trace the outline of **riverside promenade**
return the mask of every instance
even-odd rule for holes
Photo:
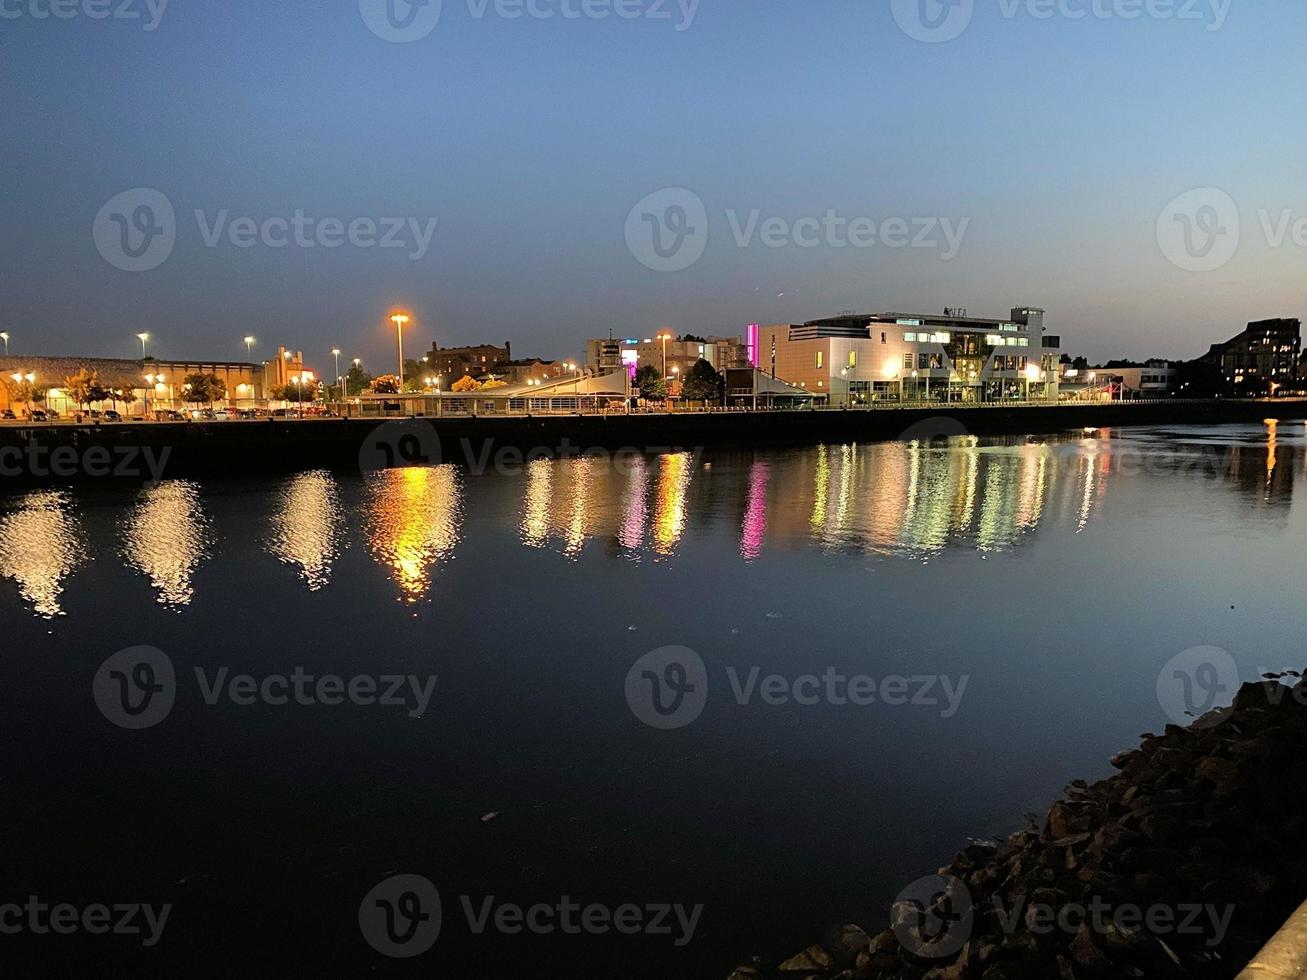
[[[533,458],[601,452],[651,452],[798,447],[817,444],[922,439],[967,435],[1047,435],[1077,430],[1130,426],[1199,425],[1307,420],[1307,399],[1263,400],[1177,400],[1131,403],[1079,403],[963,406],[933,405],[841,410],[731,411],[573,415],[449,416],[438,418],[337,418],[191,422],[13,423],[0,424],[0,486],[75,482],[81,479],[113,477],[145,479],[296,471],[315,468],[352,469],[448,463],[476,466],[502,452]]]

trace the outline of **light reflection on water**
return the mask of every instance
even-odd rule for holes
[[[413,468],[381,471],[368,476],[365,483],[365,535],[374,558],[388,569],[404,603],[414,603],[428,595],[435,566],[451,559],[459,539],[462,517],[460,474],[453,466],[444,465],[430,468]]]
[[[315,471],[292,477],[280,492],[277,509],[272,519],[269,549],[281,562],[298,567],[300,574],[310,591],[316,591],[329,584],[333,562],[338,553],[342,534],[343,521],[335,479],[326,471]]]
[[[210,539],[208,520],[202,507],[200,485],[187,481],[170,481],[142,490],[137,505],[131,510],[123,529],[123,551],[128,563],[149,578],[157,593],[157,603],[172,608],[187,606],[194,597],[193,575],[201,563],[209,557]]]
[[[520,547],[549,551],[568,561],[680,561],[687,537],[716,556],[725,536],[731,560],[749,564],[779,558],[799,548],[872,559],[930,561],[950,548],[991,554],[1011,551],[1048,526],[1089,534],[1121,481],[1167,480],[1186,501],[1211,488],[1243,495],[1270,515],[1286,515],[1296,475],[1307,463],[1307,429],[1270,422],[1263,426],[1096,431],[1049,439],[979,439],[968,436],[925,442],[825,446],[785,453],[725,453],[706,459],[687,453],[604,459],[535,460],[518,476],[467,477],[454,466],[383,471],[358,479],[316,471],[285,478],[266,492],[272,497],[271,519],[251,533],[264,535],[260,550],[293,568],[308,591],[336,586],[341,553],[356,535],[397,587],[400,600],[410,604],[431,596],[436,569],[453,558],[464,533],[465,497],[474,497],[489,523],[477,524],[477,535],[503,535]],[[161,605],[179,609],[194,602],[196,569],[211,556],[213,529],[202,498],[207,489],[189,481],[171,481],[141,491],[131,506],[114,514],[127,565],[148,577]],[[39,617],[60,616],[64,590],[84,560],[79,491],[30,493],[0,501],[0,570]]]
[[[37,492],[18,499],[16,507],[0,520],[0,568],[5,576],[15,581],[22,598],[31,604],[35,613],[42,618],[51,618],[64,614],[60,602],[64,580],[85,559],[79,524],[72,515],[71,497],[65,492]]]

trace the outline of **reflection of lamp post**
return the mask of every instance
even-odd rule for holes
[[[395,323],[397,334],[398,357],[399,373],[398,371],[400,393],[403,393],[404,375],[404,363],[402,339],[402,331],[403,327],[410,319],[408,316],[401,313],[395,313],[389,318]]]

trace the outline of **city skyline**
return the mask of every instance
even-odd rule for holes
[[[896,3],[831,9],[819,19],[783,6],[667,5],[668,18],[506,16],[496,5],[448,5],[428,36],[389,44],[353,3],[337,9],[239,4],[220,10],[163,4],[157,19],[37,18],[26,11],[6,20],[6,129],[13,136],[3,213],[12,233],[0,247],[0,323],[28,352],[128,356],[141,330],[158,337],[160,357],[239,356],[248,333],[308,352],[353,343],[353,356],[384,363],[390,338],[383,311],[406,307],[422,340],[451,345],[514,336],[524,354],[576,356],[582,337],[656,332],[737,334],[747,322],[800,322],[846,309],[1004,310],[1014,296],[1046,307],[1069,349],[1093,359],[1197,356],[1241,322],[1302,314],[1298,135],[1279,124],[1276,97],[1300,70],[1294,42],[1307,11],[1215,4],[1134,18],[1106,3],[1107,16],[1039,15],[1018,3],[975,7],[957,37],[918,39]],[[115,199],[143,188],[158,192],[174,213],[174,241],[160,266],[132,273],[107,262],[97,235],[138,212]],[[632,243],[650,214],[668,236],[706,231],[706,238],[664,272]],[[1216,264],[1174,258],[1167,230],[1214,237]],[[50,117],[75,113],[88,123],[43,139]],[[141,93],[140,74],[169,78],[169,99]],[[1209,64],[1253,64],[1234,89]],[[476,112],[453,96],[466,79],[477,87]],[[970,79],[993,76],[1001,97],[968,88]],[[870,58],[832,58],[854,38]],[[293,42],[298,57],[289,71],[281,53]],[[666,220],[686,201],[688,224]],[[858,221],[876,232],[855,245]],[[822,52],[822,66],[794,51]]]

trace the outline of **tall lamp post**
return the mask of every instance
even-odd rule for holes
[[[403,327],[410,319],[407,315],[400,313],[395,313],[389,318],[396,324],[398,352],[398,362],[399,370],[398,372],[400,392],[402,393],[404,384],[404,363],[402,337],[402,331]]]
[[[150,335],[147,333],[141,333],[135,336],[140,340],[142,347],[142,354],[143,360],[146,356],[146,346]]]
[[[667,375],[667,341],[672,338],[669,332],[664,331],[658,335],[657,339],[661,341],[662,347],[662,374],[665,379]]]
[[[339,348],[333,348],[331,352],[335,360],[335,370],[340,402],[343,403],[345,399],[343,378],[340,372],[339,360],[341,352]]]
[[[2,340],[4,345],[4,350],[5,356],[9,356],[9,348],[10,334],[7,332],[0,332],[0,340]]]

